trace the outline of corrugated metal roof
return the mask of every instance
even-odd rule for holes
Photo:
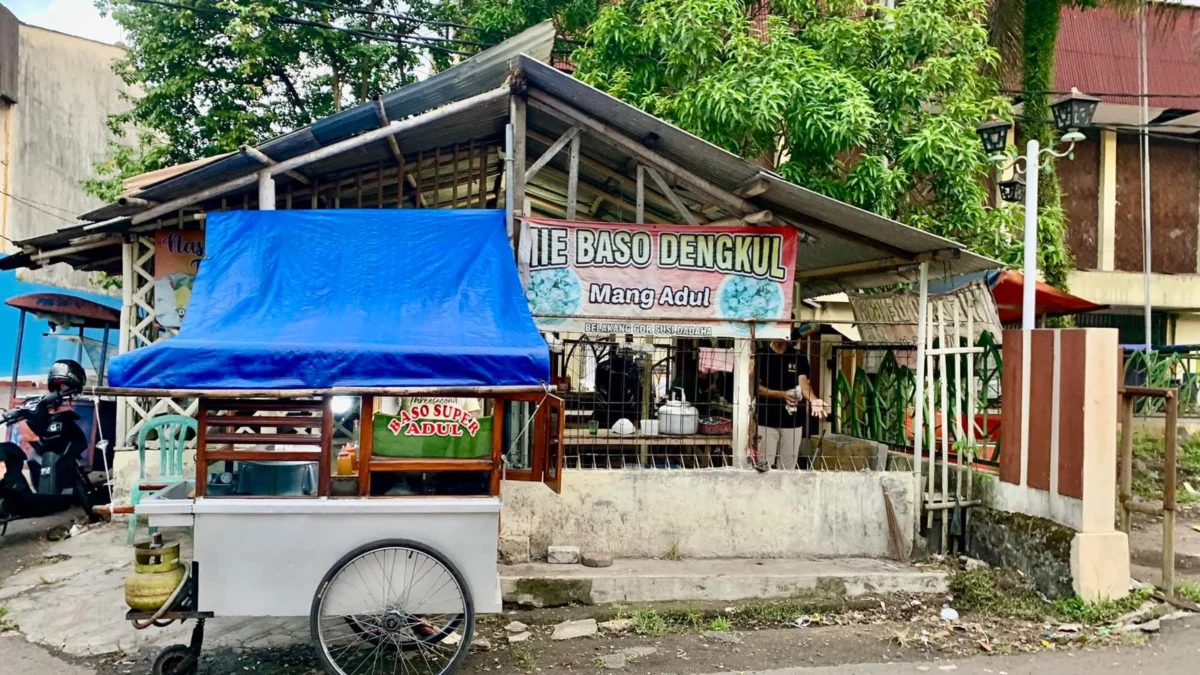
[[[683,130],[592,87],[544,63],[553,43],[553,30],[547,22],[449,70],[382,97],[390,119],[401,119],[495,88],[520,71],[528,85],[570,105],[632,139],[639,140],[684,169],[731,193],[759,178],[768,182],[768,190],[748,201],[795,223],[816,238],[801,247],[797,267],[800,273],[819,271],[822,278],[806,275],[802,287],[805,297],[914,279],[918,261],[930,261],[933,278],[999,267],[997,262],[972,254],[959,244],[797,186]],[[443,119],[397,137],[408,154],[471,139],[500,136],[508,116],[507,105],[499,103]],[[259,146],[260,151],[277,160],[289,158],[380,126],[373,106],[359,106]],[[240,153],[175,176],[137,193],[139,197],[159,202],[189,194],[251,173],[261,165]],[[312,176],[326,176],[390,160],[389,149],[381,141],[305,167]],[[77,226],[19,244],[42,251],[75,242],[82,236],[127,229],[127,218],[88,228]],[[589,135],[584,142],[584,152],[613,172],[627,174],[628,156],[619,148]],[[566,126],[554,116],[530,109],[530,130],[540,128],[549,136]],[[0,268],[30,264],[27,254],[0,260]],[[701,197],[687,197],[686,181],[680,181],[679,193],[699,207]],[[551,197],[557,185],[543,181],[540,194]],[[520,53],[532,49],[533,57]]]
[[[527,54],[542,61],[548,60],[552,53],[555,35],[552,21],[545,21],[449,69],[385,95],[381,97],[388,119],[396,121],[484,91],[497,86],[511,71],[519,55]],[[318,121],[307,127],[259,145],[257,149],[275,161],[285,160],[381,126],[374,101],[353,107]],[[137,196],[154,201],[167,201],[251,172],[262,165],[251,157],[238,153],[212,164],[145,189]]]
[[[1055,67],[1053,87],[1056,91],[1069,91],[1072,87],[1099,96],[1105,102],[1133,105],[1140,105],[1140,30],[1137,15],[1104,8],[1086,9],[1063,8],[1061,12],[1061,25],[1055,52]],[[1147,25],[1147,52],[1150,104],[1155,107],[1200,110],[1200,49],[1196,46],[1200,32],[1200,11],[1192,8],[1150,5]]]

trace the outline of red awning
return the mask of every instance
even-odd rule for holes
[[[120,310],[79,297],[57,293],[35,293],[11,298],[5,301],[7,305],[39,315],[60,317],[69,319],[71,325],[91,328],[118,327],[120,319]]]
[[[1098,310],[1106,307],[1059,290],[1039,280],[1036,287],[1036,312],[1038,317],[1070,315]],[[992,293],[997,305],[1000,320],[1002,324],[1019,323],[1022,319],[1022,304],[1024,288],[1024,275],[1018,271],[1001,271],[992,288]]]

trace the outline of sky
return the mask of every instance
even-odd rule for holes
[[[121,40],[121,29],[110,17],[102,17],[94,4],[93,0],[0,0],[21,22],[106,43],[114,43]]]

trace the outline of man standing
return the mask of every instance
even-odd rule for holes
[[[798,463],[800,444],[803,438],[804,423],[808,414],[822,419],[829,413],[825,402],[814,395],[809,381],[810,367],[807,357],[796,350],[793,342],[783,339],[770,341],[767,349],[760,349],[756,359],[755,372],[757,383],[757,396],[758,456],[754,467],[760,471],[768,471],[773,465],[782,470],[796,470]],[[793,328],[793,338],[799,338],[799,332]]]

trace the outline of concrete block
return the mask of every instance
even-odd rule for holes
[[[1071,543],[1070,563],[1074,592],[1088,602],[1119,599],[1128,596],[1130,585],[1130,563],[1128,537],[1124,532],[1077,533]]]
[[[642,471],[594,470],[566,472],[561,496],[536,483],[504,481],[502,487],[501,541],[510,536],[527,536],[532,556],[541,557],[551,544],[603,542],[603,552],[617,559],[654,558],[675,547],[683,558],[782,558],[850,556],[889,557],[891,553],[881,486],[886,488],[901,524],[905,550],[913,547],[917,485],[911,471],[773,471],[766,474],[720,469],[680,471]],[[680,495],[705,495],[704,499],[689,502],[686,509],[679,508]]]
[[[547,562],[554,564],[580,564],[581,556],[580,548],[576,546],[550,546],[548,549]]]
[[[551,640],[558,641],[595,636],[598,631],[598,626],[595,619],[584,619],[586,620],[568,621],[555,625],[551,636]]]
[[[498,558],[502,564],[516,564],[529,562],[531,558],[530,536],[526,535],[501,535],[498,541]]]
[[[612,556],[596,553],[590,553],[582,555],[581,560],[582,564],[587,567],[598,568],[604,568],[612,566],[613,562]]]

